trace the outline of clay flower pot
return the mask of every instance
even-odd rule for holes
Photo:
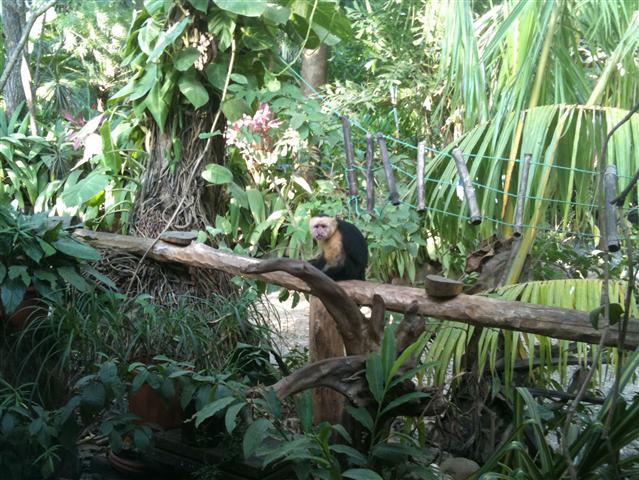
[[[8,323],[11,328],[18,330],[22,329],[29,318],[38,307],[39,297],[34,287],[29,286],[21,302],[13,313],[8,318]]]
[[[177,428],[183,423],[183,414],[177,393],[170,402],[166,401],[159,391],[154,389],[149,384],[144,384],[135,392],[130,392],[128,398],[129,411],[139,417],[139,423],[151,423],[156,424],[164,429]]]

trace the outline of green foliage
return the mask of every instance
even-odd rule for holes
[[[510,360],[505,364],[504,373],[506,385],[512,385],[513,366],[516,358],[519,343],[527,351],[530,364],[530,377],[538,381],[549,381],[547,377],[552,370],[557,369],[562,383],[567,381],[568,358],[572,355],[584,360],[589,355],[590,349],[584,344],[577,344],[576,352],[571,351],[571,342],[518,332],[502,332],[505,342],[505,358]],[[502,288],[494,295],[503,299],[574,309],[594,314],[601,305],[602,280],[589,279],[577,280],[569,279],[541,282],[529,282]],[[609,283],[609,298],[617,314],[621,314],[620,305],[624,304],[626,292],[626,285],[618,280]],[[496,330],[484,330],[480,342],[480,349],[488,351],[488,344],[495,340]],[[637,317],[636,301],[633,296],[631,300],[631,317]],[[605,352],[611,362],[615,359],[616,349],[610,349]],[[542,367],[536,372],[532,371],[535,358]],[[551,360],[554,356],[561,360],[555,367]],[[486,357],[480,359],[480,365],[485,365]]]
[[[264,250],[286,252],[291,256],[299,256],[303,251],[309,254],[312,245],[307,224],[310,212],[326,211],[336,205],[335,192],[328,188],[314,192],[306,178],[324,175],[332,166],[332,162],[321,162],[319,158],[330,157],[335,145],[341,141],[339,132],[329,117],[322,113],[317,103],[304,98],[298,88],[284,82],[275,89],[247,90],[238,91],[236,96],[257,109],[254,117],[246,116],[231,125],[227,133],[228,142],[233,145],[227,167],[209,165],[201,175],[212,184],[224,184],[230,199],[227,214],[216,217],[216,224],[206,231],[219,243],[254,253]]]
[[[405,138],[420,138],[432,144],[440,143],[437,129],[441,126],[430,121],[432,106],[439,87],[436,82],[439,59],[439,44],[443,30],[442,19],[444,15],[441,1],[407,0],[400,2],[385,0],[373,3],[359,0],[352,2],[346,10],[353,27],[353,35],[358,41],[340,43],[334,47],[330,67],[331,77],[335,79],[326,89],[332,104],[340,111],[359,121],[371,132],[379,131]],[[396,99],[393,103],[391,90],[396,91]]]
[[[123,398],[125,386],[117,372],[117,365],[109,360],[99,366],[97,373],[85,376],[78,381],[74,388],[73,396],[60,408],[48,410],[44,407],[35,403],[27,385],[15,388],[0,377],[0,452],[0,468],[11,478],[32,478],[39,473],[42,478],[51,478],[66,456],[73,457],[72,453],[82,429],[97,419],[98,414],[111,407],[114,401]],[[133,421],[135,416],[115,413],[101,424],[101,432],[110,437],[112,449],[119,450],[122,446],[122,435],[130,434],[140,444],[148,444],[151,434],[150,427],[143,425],[135,425]]]
[[[237,38],[238,57],[229,91],[234,92],[261,84],[264,80],[273,57],[271,49],[279,43],[282,30],[290,38],[296,41],[308,38],[307,46],[318,45],[320,31],[324,39],[328,35],[337,41],[350,35],[348,22],[341,16],[334,2],[320,1],[316,10],[310,12],[305,2],[294,2],[285,6],[277,3],[224,1],[210,2],[184,2],[179,3],[163,2],[150,2],[134,17],[123,53],[125,65],[136,69],[133,78],[111,98],[112,101],[125,100],[133,102],[134,112],[138,117],[149,113],[160,129],[164,131],[170,111],[185,103],[196,110],[211,104],[211,97],[217,97],[222,88],[229,67],[232,39]],[[227,117],[238,117],[237,110],[243,110],[241,98],[231,95],[221,107]],[[307,23],[312,18],[311,26]]]
[[[419,391],[398,396],[392,393],[395,387],[431,365],[408,366],[409,360],[419,357],[425,346],[425,337],[421,338],[396,358],[394,330],[391,326],[386,329],[381,351],[370,354],[366,363],[366,379],[377,404],[370,408],[360,407],[348,407],[350,415],[364,427],[368,443],[362,446],[340,425],[321,424],[315,427],[311,427],[310,397],[307,392],[298,398],[298,413],[304,433],[296,436],[283,431],[281,427],[282,417],[281,410],[273,392],[266,392],[264,400],[260,404],[269,415],[258,419],[247,428],[244,437],[244,454],[246,458],[256,454],[266,465],[290,462],[298,479],[312,478],[333,479],[350,478],[355,479],[410,478],[432,479],[439,478],[437,470],[430,465],[431,461],[413,438],[398,432],[390,432],[390,424],[397,414],[397,408],[425,395]],[[265,441],[269,438],[275,439],[276,443]],[[333,442],[338,435],[340,442]]]
[[[107,285],[112,286],[111,282],[84,262],[99,260],[101,254],[91,247],[71,237],[69,233],[62,228],[62,220],[48,217],[45,213],[26,217],[5,206],[0,206],[0,284],[2,304],[5,315],[11,315],[22,300],[28,288],[32,287],[44,298],[60,300],[65,286],[70,285],[82,292],[89,291],[89,285],[82,274],[87,274]]]
[[[196,370],[193,364],[172,360],[165,356],[157,356],[149,363],[133,362],[122,372],[121,363],[111,360],[100,363],[95,370],[79,379],[73,387],[72,395],[62,407],[50,410],[35,403],[27,385],[15,389],[0,376],[0,467],[13,478],[27,478],[39,470],[46,479],[54,473],[67,453],[74,449],[79,435],[86,426],[97,423],[100,433],[109,439],[110,447],[117,452],[124,448],[134,448],[141,451],[148,449],[152,443],[152,425],[140,423],[135,415],[127,411],[125,396],[127,392],[134,393],[146,384],[159,392],[170,406],[177,397],[179,407],[185,412],[186,420],[193,423],[197,436],[210,442],[218,442],[234,432],[243,422],[242,411],[250,406],[248,385],[242,379],[236,380],[229,374],[213,373],[209,370]]]
[[[515,431],[485,464],[476,475],[481,479],[497,478],[500,474],[525,478],[543,478],[564,479],[571,478],[567,465],[567,458],[561,448],[551,442],[551,438],[563,438],[560,429],[565,423],[565,411],[553,409],[551,405],[534,399],[527,389],[518,387],[516,400],[517,404],[516,410],[521,413],[515,417]],[[601,409],[594,413],[575,416],[575,420],[567,433],[568,454],[578,478],[623,478],[636,475],[638,459],[636,455],[623,455],[617,459],[619,452],[639,437],[639,396],[631,401],[616,399],[609,395]],[[633,376],[639,361],[639,354],[635,351],[628,359],[621,377],[621,392]],[[607,437],[605,427],[613,402],[616,402]],[[524,431],[534,439],[534,450],[529,444],[522,441]]]
[[[76,131],[72,123],[69,134],[75,143],[84,145],[84,156],[75,165],[73,171],[64,178],[64,186],[55,204],[65,212],[79,213],[87,226],[111,229],[126,228],[130,209],[141,185],[138,179],[142,174],[145,155],[139,144],[142,138],[136,123],[122,116],[113,116],[108,120],[103,112],[85,123]]]
[[[422,220],[417,212],[406,205],[400,205],[396,207],[388,206],[384,208],[383,215],[371,215],[364,213],[360,215],[361,220],[356,221],[357,225],[365,234],[368,240],[371,261],[370,276],[387,282],[396,277],[404,278],[412,282],[416,281],[416,268],[428,258],[440,258],[446,271],[454,270],[448,252],[438,250],[436,245],[421,225]]]
[[[177,362],[162,355],[153,358],[153,362],[149,364],[134,362],[128,366],[128,373],[134,373],[130,391],[137,392],[141,386],[145,384],[160,392],[163,398],[170,404],[177,395],[180,406],[184,411],[191,403],[195,412],[192,417],[196,429],[206,421],[224,411],[224,424],[228,433],[232,433],[237,425],[238,417],[243,407],[247,405],[246,394],[246,384],[232,379],[232,375],[228,373],[211,373],[207,370],[197,371],[192,363]]]
[[[206,230],[216,241],[231,247],[236,245],[253,254],[263,251],[280,252],[292,257],[311,257],[313,247],[307,224],[309,216],[321,212],[349,218],[350,214],[339,197],[347,194],[340,186],[345,184],[345,173],[339,160],[343,141],[341,132],[333,117],[323,114],[315,101],[304,98],[297,88],[283,83],[275,89],[246,90],[236,95],[258,109],[253,118],[246,115],[229,127],[227,138],[232,147],[228,168],[217,165],[209,165],[202,176],[212,184],[225,184],[230,200],[227,215],[217,217],[215,226]],[[386,205],[379,216],[360,213],[355,221],[368,238],[371,255],[370,277],[387,281],[396,276],[415,280],[417,266],[427,258],[442,257],[446,271],[462,268],[447,249],[439,249],[435,242],[427,237],[419,214],[407,204],[395,207]],[[398,154],[392,156],[392,161],[402,166],[413,163],[408,157]],[[378,169],[376,173],[377,181],[385,183],[384,172]],[[356,142],[356,153],[362,155],[364,146]],[[308,182],[309,177],[318,179],[314,185]],[[233,173],[233,182],[229,181],[229,173]],[[264,124],[274,125],[264,129]]]
[[[62,183],[56,177],[66,172],[74,155],[71,150],[70,143],[63,141],[64,135],[59,129],[55,129],[55,141],[28,134],[28,116],[19,121],[24,110],[19,108],[8,118],[4,110],[0,110],[0,203],[8,203],[14,201],[21,210],[30,212],[50,209],[55,204],[55,197]]]
[[[252,351],[235,357],[236,344],[252,344],[257,352],[272,343],[270,331],[253,305],[256,293],[251,289],[246,289],[236,298],[230,300],[213,294],[207,299],[184,298],[178,305],[156,305],[146,294],[131,299],[112,291],[77,293],[68,292],[61,301],[45,302],[48,315],[36,315],[23,328],[12,336],[11,347],[6,354],[6,378],[13,377],[13,383],[36,382],[37,392],[42,398],[54,398],[64,396],[66,383],[84,372],[83,366],[93,365],[105,355],[122,363],[149,360],[160,353],[177,359],[197,359],[198,368],[205,367],[216,369],[226,367],[228,371],[256,378],[264,364],[254,359]],[[234,359],[244,359],[245,363],[234,363]]]
[[[115,0],[107,2],[100,0],[69,0],[55,4],[55,15],[48,14],[40,32],[38,22],[30,34],[34,45],[29,58],[34,87],[37,91],[39,118],[44,124],[55,123],[60,116],[79,118],[91,118],[104,101],[112,85],[122,73],[118,66],[121,60],[121,49],[134,7],[134,3],[127,0]]]
[[[137,178],[143,171],[139,162],[142,152],[135,147],[138,134],[129,121],[117,117],[106,122],[102,113],[88,122],[70,122],[66,130],[59,121],[46,137],[27,135],[28,117],[17,123],[21,110],[16,110],[11,118],[7,118],[4,111],[0,111],[0,200],[4,203],[13,202],[23,212],[35,212],[52,211],[61,215],[72,215],[81,214],[87,225],[111,228],[125,224],[128,217],[128,209],[139,186]],[[85,146],[85,155],[81,159],[74,149],[79,143]]]
[[[494,383],[493,395],[499,392],[509,395],[514,391],[514,375],[517,361],[523,357],[529,362],[528,380],[531,384],[545,388],[550,385],[554,388],[565,388],[570,380],[568,366],[573,360],[586,361],[592,354],[592,347],[584,343],[558,339],[527,333],[489,328],[483,328],[479,339],[476,359],[478,371],[492,376]],[[490,294],[500,299],[579,310],[583,312],[598,312],[601,305],[602,280],[593,279],[562,279],[557,280],[522,283],[501,288]],[[451,369],[456,374],[462,373],[462,360],[466,354],[468,342],[475,332],[475,327],[456,322],[440,321],[431,319],[426,333],[431,337],[430,347],[425,354],[426,360],[439,362],[437,367],[427,372],[427,378],[440,386],[448,381]],[[626,285],[619,281],[612,281],[609,287],[610,302],[620,306],[625,303]],[[617,354],[616,349],[606,349],[603,353],[610,363],[614,363]],[[631,302],[631,318],[638,315],[635,297]],[[499,357],[504,361],[497,371],[496,364]],[[618,307],[612,307],[617,314],[622,313]],[[598,365],[599,371],[603,371],[605,365]],[[559,374],[558,380],[553,374]]]
[[[28,478],[37,473],[46,478],[53,474],[59,463],[62,452],[61,438],[66,431],[73,430],[73,419],[63,411],[49,412],[29,400],[28,386],[14,388],[0,376],[0,452],[0,468],[11,478]]]

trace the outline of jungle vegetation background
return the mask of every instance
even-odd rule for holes
[[[620,223],[629,229],[620,252],[610,256],[601,250],[599,219],[601,151],[606,134],[639,101],[639,2],[635,0],[596,1],[304,0],[238,2],[229,0],[58,0],[37,19],[3,89],[4,108],[0,115],[0,202],[6,207],[1,235],[5,235],[0,277],[5,314],[14,310],[32,285],[43,298],[49,314],[17,333],[3,326],[3,372],[0,412],[4,412],[5,433],[23,425],[33,440],[19,439],[28,455],[11,460],[51,474],[61,462],[61,427],[43,413],[69,403],[77,379],[91,373],[91,364],[116,357],[120,367],[161,354],[173,360],[202,361],[197,367],[236,372],[247,349],[255,367],[276,344],[256,305],[266,287],[208,271],[191,272],[160,266],[138,266],[137,259],[103,254],[97,269],[81,266],[98,256],[73,243],[46,221],[46,216],[69,216],[96,230],[154,237],[165,229],[194,230],[201,241],[242,254],[309,258],[314,252],[306,221],[315,212],[339,215],[357,224],[368,237],[371,261],[368,278],[417,284],[431,270],[475,285],[481,273],[466,266],[470,256],[484,247],[487,260],[500,251],[487,240],[511,236],[523,154],[532,153],[523,235],[516,250],[484,286],[503,298],[592,311],[600,306],[603,280],[610,279],[610,301],[623,306],[636,231],[637,189],[619,210]],[[566,390],[571,382],[569,365],[596,360],[598,385],[608,367],[621,366],[619,351],[532,335],[431,320],[421,382],[442,386],[469,371],[484,377],[482,396],[486,403],[504,397],[514,410],[498,413],[511,432],[481,452],[479,435],[462,453],[478,460],[490,471],[530,478],[616,474],[635,470],[636,453],[619,457],[619,450],[639,434],[639,428],[622,421],[638,409],[634,401],[615,409],[616,395],[607,396],[607,406],[594,413],[581,404],[579,422],[564,410],[533,400],[519,385]],[[377,149],[375,153],[375,209],[367,212],[365,200],[366,133],[386,135],[401,202],[392,206]],[[612,137],[605,160],[616,167],[621,190],[639,167],[639,117],[634,116]],[[14,0],[2,2],[4,71],[31,17],[45,2]],[[449,151],[457,144],[464,151],[484,219],[479,227],[469,224],[466,203],[457,195],[458,177]],[[359,198],[349,198],[340,114],[349,117],[353,128]],[[416,144],[426,142],[426,212],[416,211]],[[321,447],[328,439],[324,433],[302,447],[328,455],[314,466],[340,479],[340,464]],[[391,479],[399,473],[369,452],[368,460],[349,458],[352,464]],[[84,395],[101,409],[111,385]],[[415,422],[417,447],[435,441]],[[217,319],[214,332],[198,313],[203,307]],[[89,277],[114,288],[97,294]],[[115,443],[127,430],[104,427]],[[547,438],[549,430],[557,433],[565,451]],[[627,353],[624,381],[637,356]],[[626,310],[637,311],[633,298]]]

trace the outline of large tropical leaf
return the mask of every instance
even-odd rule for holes
[[[439,155],[425,167],[427,180],[438,183],[439,188],[431,188],[427,204],[436,211],[445,212],[430,215],[431,226],[444,239],[453,244],[459,241],[472,241],[479,237],[488,237],[499,230],[505,235],[511,233],[523,155],[529,152],[532,156],[524,216],[524,241],[529,243],[537,231],[557,230],[576,233],[593,238],[598,232],[594,214],[597,207],[598,179],[597,158],[605,135],[627,112],[621,109],[572,105],[548,105],[505,116],[502,123],[488,122],[469,130],[459,141],[475,186],[477,197],[484,220],[478,232],[458,219],[468,217],[467,205],[456,196],[457,171],[447,151]],[[631,152],[639,150],[639,116],[635,117],[616,132],[609,147],[607,162],[617,166],[619,188],[623,188],[639,165],[639,158]],[[518,125],[523,117],[521,143],[517,148],[516,162],[508,159],[514,143],[518,138]],[[505,179],[512,165],[513,180],[506,186]]]
[[[584,344],[555,339],[538,335],[484,328],[480,336],[478,352],[479,371],[483,372],[486,367],[494,372],[498,349],[498,337],[503,334],[504,342],[504,378],[507,384],[511,381],[514,364],[521,358],[528,358],[530,369],[537,366],[560,372],[560,381],[566,380],[569,356],[585,361],[592,352],[590,348]],[[494,295],[505,300],[518,301],[590,312],[601,304],[602,281],[597,279],[566,279],[547,281],[531,282],[507,286],[496,291]],[[465,352],[465,348],[474,328],[470,326],[452,322],[441,322],[426,354],[427,360],[436,360],[440,363],[433,370],[436,383],[444,383],[452,368],[455,374],[460,372],[460,361]],[[609,287],[610,302],[624,304],[626,286],[624,282],[610,282]],[[631,302],[631,316],[636,318],[639,313],[634,297]],[[611,353],[611,360],[616,357]]]
[[[638,1],[583,2],[572,0],[549,2],[503,1],[478,16],[471,3],[450,0],[442,46],[440,74],[443,92],[435,123],[446,124],[450,138],[465,152],[484,218],[479,233],[458,218],[467,218],[467,208],[456,197],[457,174],[448,152],[452,145],[432,161],[427,168],[428,180],[438,185],[430,190],[431,226],[452,245],[461,240],[468,243],[499,231],[510,234],[523,154],[530,152],[533,156],[524,224],[528,227],[507,282],[516,281],[537,232],[543,229],[560,229],[583,235],[596,235],[593,206],[597,201],[597,162],[602,140],[610,129],[638,99],[635,79],[639,73],[634,53],[639,45]],[[639,117],[615,134],[607,160],[618,167],[620,187],[639,166],[635,152],[639,138]]]

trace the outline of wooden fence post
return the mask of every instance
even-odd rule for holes
[[[425,199],[424,180],[424,173],[425,167],[424,163],[425,151],[425,142],[421,141],[418,143],[417,164],[417,196],[418,200],[417,211],[422,212],[426,211]]]
[[[370,214],[374,213],[374,206],[375,202],[374,191],[375,188],[374,183],[374,147],[373,138],[371,134],[367,132],[366,137],[367,146],[366,153],[367,172],[366,176],[367,180],[366,184],[367,196],[367,210]]]
[[[470,175],[463,158],[463,155],[460,149],[456,147],[451,152],[456,164],[459,176],[462,182],[466,200],[468,204],[470,212],[470,223],[473,225],[479,225],[481,222],[481,214],[477,202],[475,192]]]
[[[310,363],[325,359],[344,356],[344,344],[333,319],[319,299],[311,296],[310,301],[309,330],[309,359]],[[315,388],[312,395],[313,411],[313,420],[315,424],[325,421],[335,424],[341,422],[344,402],[344,397],[336,391],[326,388]]]
[[[350,123],[346,116],[341,116],[342,127],[343,131],[345,150],[347,170],[347,176],[350,199],[349,201],[351,201],[357,197],[358,191],[357,182],[354,169],[354,153]]]
[[[524,157],[519,185],[515,219],[515,225],[513,235],[517,238],[521,237],[523,228],[523,220],[526,201],[526,197],[530,165],[532,157],[532,154],[525,154]]]
[[[617,171],[615,165],[610,165],[606,167],[603,180],[604,186],[605,208],[604,212],[605,216],[606,227],[607,247],[609,252],[617,252],[620,248],[620,244],[617,227],[616,207],[613,203],[614,198],[617,196]]]
[[[394,205],[400,205],[400,200],[399,195],[397,190],[395,178],[390,160],[385,138],[383,134],[379,133],[378,132],[377,137],[378,144],[380,148],[380,152],[388,184],[390,201]]]

